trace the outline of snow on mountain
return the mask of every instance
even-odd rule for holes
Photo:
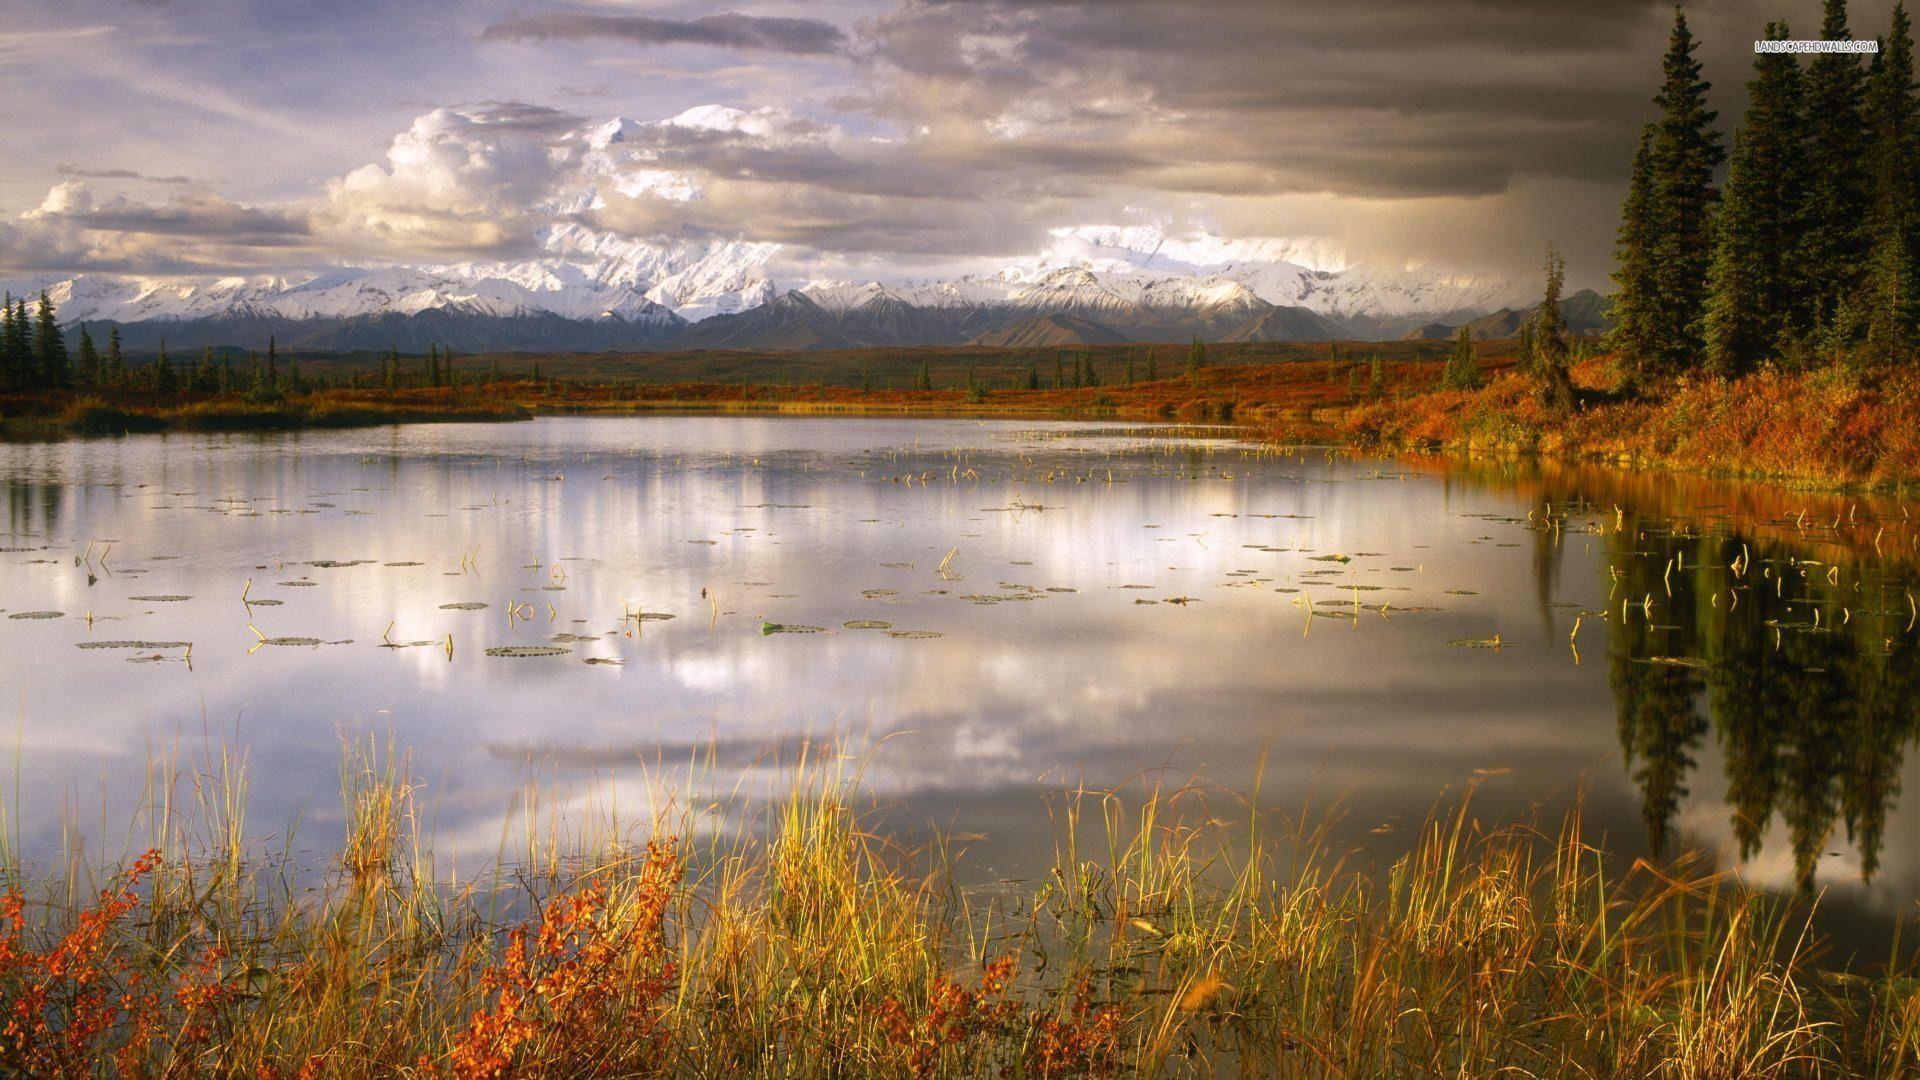
[[[663,166],[658,148],[667,129],[779,142],[820,137],[820,126],[779,108],[745,110],[710,104],[651,122],[620,117],[577,131],[556,153],[571,162],[564,181],[540,206],[552,223],[534,237],[538,252],[522,260],[425,265],[340,267],[294,276],[142,279],[88,276],[0,283],[20,296],[48,288],[65,321],[165,322],[207,319],[306,320],[439,316],[620,322],[663,328],[749,312],[795,291],[833,319],[861,313],[867,323],[914,332],[927,324],[902,314],[908,308],[939,316],[935,324],[964,328],[1054,314],[1166,329],[1183,318],[1216,329],[1263,317],[1270,306],[1307,309],[1352,335],[1391,337],[1425,321],[1451,321],[1527,304],[1537,287],[1498,275],[1461,274],[1436,267],[1400,268],[1349,262],[1340,247],[1326,241],[1222,237],[1203,232],[1173,233],[1161,223],[1093,224],[1052,230],[1042,251],[954,278],[853,281],[805,280],[812,253],[775,244],[707,235],[633,237],[594,227],[594,214],[620,198],[695,201],[705,197],[698,178]],[[797,267],[799,283],[776,281],[776,267],[783,276]]]

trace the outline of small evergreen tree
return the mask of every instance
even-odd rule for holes
[[[41,387],[56,389],[67,387],[71,382],[70,359],[62,331],[58,324],[54,306],[47,291],[41,290],[34,321],[33,347],[37,380]]]
[[[152,388],[156,394],[172,394],[177,388],[176,377],[163,339],[159,343],[157,357],[153,364],[151,379]]]
[[[1123,375],[1123,385],[1130,387],[1135,384],[1135,359],[1133,350],[1129,348],[1126,358],[1126,362]]]
[[[1548,245],[1545,269],[1545,294],[1533,317],[1535,347],[1542,386],[1542,402],[1552,412],[1562,415],[1572,412],[1573,390],[1570,376],[1566,324],[1560,306],[1564,285],[1565,263],[1552,244]]]
[[[1197,381],[1207,365],[1207,354],[1206,349],[1198,334],[1194,334],[1191,339],[1186,365],[1185,373],[1188,381]]]
[[[1146,382],[1158,382],[1157,357],[1155,352],[1150,346],[1147,351]]]
[[[1459,328],[1454,348],[1442,372],[1441,387],[1448,390],[1471,390],[1480,387],[1483,381],[1469,327],[1463,324]]]
[[[1065,382],[1064,368],[1061,358],[1056,355],[1056,362],[1053,383],[1053,389],[1058,390],[1064,388]]]
[[[1031,391],[1037,391],[1040,386],[1037,364],[1030,364],[1029,370],[1026,377],[1025,384],[1025,389]]]
[[[81,385],[89,387],[97,386],[103,377],[102,362],[94,342],[84,323],[79,327],[79,341],[76,360],[76,379]]]
[[[275,336],[270,335],[269,344],[266,356],[266,371],[265,376],[268,389],[275,391],[279,391],[283,388],[277,365],[277,341]]]
[[[1096,388],[1102,386],[1091,352],[1085,352],[1081,355],[1084,369],[1084,386]]]
[[[212,347],[209,345],[204,348],[199,367],[191,381],[192,390],[202,392],[212,392],[218,389],[220,379]]]
[[[235,386],[231,357],[223,357],[217,378],[217,392],[222,395],[230,394]]]
[[[23,299],[15,299],[7,312],[7,319],[0,331],[4,333],[6,350],[11,357],[11,385],[16,388],[25,388],[38,385],[39,379],[29,320]]]
[[[13,301],[9,291],[0,305],[0,388],[19,388],[25,381],[22,366],[25,359],[16,348],[13,315]]]
[[[110,324],[108,353],[106,360],[107,378],[113,386],[124,385],[127,375],[121,344],[121,337],[118,323]]]
[[[390,392],[396,392],[400,386],[401,373],[397,347],[390,347],[389,353],[383,362],[382,375],[384,389]],[[537,364],[534,371],[537,379]]]
[[[915,389],[919,391],[928,391],[932,389],[929,364],[924,360],[916,377]]]

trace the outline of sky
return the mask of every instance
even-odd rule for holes
[[[512,260],[537,253],[543,230],[572,223],[601,235],[659,242],[682,236],[782,243],[798,262],[844,278],[928,275],[990,266],[1044,250],[1050,228],[1151,222],[1170,233],[1291,239],[1326,263],[1425,264],[1530,274],[1550,240],[1567,253],[1574,284],[1604,285],[1627,165],[1657,82],[1673,8],[1639,0],[1374,0],[1343,4],[1283,1],[826,0],[719,7],[634,0],[331,0],[69,0],[63,4],[9,5],[0,21],[0,270],[16,273],[290,274],[330,265]],[[1819,5],[1710,2],[1690,8],[1725,129],[1742,108],[1753,37],[1774,17],[1813,37]],[[593,129],[618,116],[634,119],[622,145],[650,169],[646,183],[596,184],[588,175]],[[1886,4],[1855,5],[1856,37],[1885,24]],[[659,122],[708,105],[741,110],[696,123]]]

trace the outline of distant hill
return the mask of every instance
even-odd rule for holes
[[[1128,339],[1116,331],[1092,320],[1064,313],[1035,316],[976,336],[971,343],[982,346],[1009,348],[1041,348],[1120,343]]]
[[[1438,322],[1423,325],[1402,335],[1402,340],[1441,340],[1456,337],[1462,324],[1466,326],[1471,337],[1476,340],[1501,339],[1517,337],[1526,321],[1531,317],[1532,309],[1504,308],[1465,322],[1450,325]],[[1608,315],[1610,300],[1591,289],[1583,289],[1561,300],[1559,307],[1570,331],[1577,335],[1597,335],[1612,327]]]
[[[1305,307],[1272,307],[1237,329],[1222,337],[1223,342],[1329,341],[1347,338],[1338,325]]]

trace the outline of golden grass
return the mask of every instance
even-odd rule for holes
[[[987,895],[954,887],[935,849],[907,852],[861,828],[859,766],[815,757],[791,769],[792,794],[733,829],[698,829],[706,813],[669,803],[646,832],[544,848],[456,889],[435,870],[404,764],[368,749],[351,751],[343,772],[348,842],[316,892],[275,859],[239,859],[244,772],[229,764],[195,779],[189,807],[166,805],[156,847],[107,871],[97,891],[80,888],[77,864],[33,875],[13,864],[0,913],[0,1070],[27,1075],[476,1076],[1049,1076],[1238,1073],[1296,1076],[1667,1076],[1912,1075],[1920,1065],[1920,988],[1906,975],[1840,976],[1815,969],[1806,915],[1693,864],[1613,873],[1572,815],[1556,832],[1478,823],[1467,803],[1427,823],[1412,851],[1379,874],[1350,873],[1319,830],[1280,829],[1254,808],[1218,815],[1195,793],[1066,793],[1055,805],[1057,863],[1043,879]]]

